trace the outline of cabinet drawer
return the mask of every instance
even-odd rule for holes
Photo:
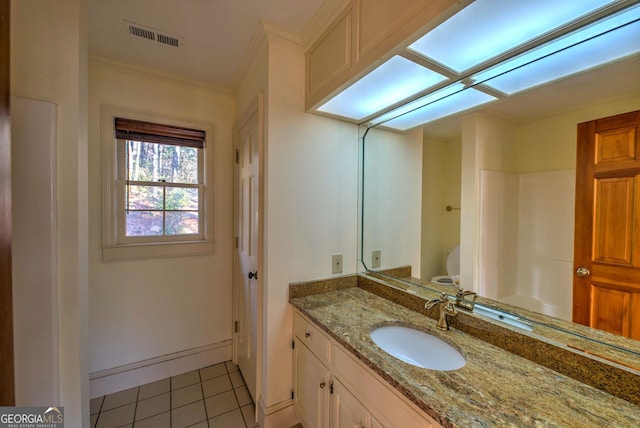
[[[321,362],[327,366],[329,366],[331,361],[331,343],[329,337],[297,311],[294,311],[293,330],[295,335],[300,342],[304,343],[308,348]]]

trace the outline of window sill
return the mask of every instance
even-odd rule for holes
[[[144,259],[193,256],[210,254],[214,252],[214,241],[188,241],[186,242],[169,242],[138,244],[126,244],[102,246],[102,261],[107,262],[122,261]]]

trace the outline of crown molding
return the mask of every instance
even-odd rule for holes
[[[110,58],[94,55],[88,57],[89,63],[97,63],[110,68],[127,72],[131,72],[141,74],[146,77],[151,76],[179,83],[197,87],[207,91],[229,96],[232,92],[230,88],[201,81],[187,78],[178,74],[160,71],[154,68],[118,61]]]

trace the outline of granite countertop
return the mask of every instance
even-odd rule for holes
[[[480,427],[640,427],[640,407],[630,402],[614,396],[455,329],[444,332],[436,329],[434,320],[355,286],[348,286],[340,289],[299,297],[291,296],[290,303],[415,404],[443,426],[465,428]],[[411,325],[442,339],[463,353],[467,362],[463,368],[451,371],[437,371],[419,368],[403,362],[385,353],[369,338],[369,332],[379,326],[387,324]]]

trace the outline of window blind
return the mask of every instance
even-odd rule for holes
[[[203,149],[206,135],[205,131],[168,125],[115,117],[114,123],[116,138],[121,139],[145,142],[197,148]]]

